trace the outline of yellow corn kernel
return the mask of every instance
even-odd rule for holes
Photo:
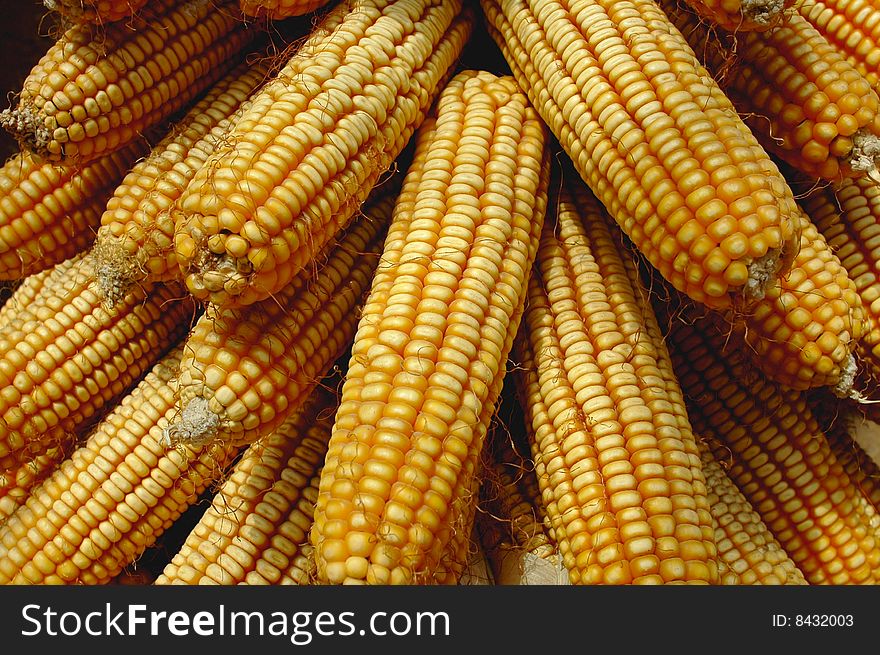
[[[134,283],[174,279],[180,275],[173,246],[174,222],[171,217],[171,210],[196,172],[223,140],[244,108],[251,93],[266,80],[271,62],[267,57],[255,63],[245,61],[213,86],[206,96],[197,103],[152,150],[149,156],[137,163],[114,192],[102,214],[94,250],[100,271],[99,284],[104,297],[111,305],[125,295]]]
[[[357,313],[367,292],[380,255],[398,188],[394,182],[378,187],[375,195],[365,203],[363,216],[338,236],[314,262],[271,299],[237,310],[216,310],[209,308],[187,339],[187,348],[177,383],[180,415],[168,431],[168,441],[195,444],[217,439],[242,445],[251,443],[275,430],[306,398],[315,383],[351,343],[357,324]]]
[[[196,308],[178,285],[137,285],[114,309],[105,308],[96,289],[94,262],[88,253],[58,264],[55,273],[47,275],[27,306],[18,307],[10,321],[0,331],[0,449],[0,471],[8,471],[60,444],[67,443],[90,426],[105,407],[109,407],[166,351],[185,334]]]
[[[764,146],[794,167],[813,177],[832,179],[863,176],[875,172],[880,159],[880,99],[868,80],[816,29],[801,15],[793,11],[783,24],[765,33],[747,33],[726,34],[711,31],[696,15],[677,7],[676,0],[662,0],[660,4],[719,81],[722,87]]]
[[[190,292],[197,298],[225,308],[242,307],[271,297],[292,280],[340,229],[346,226],[381,175],[390,167],[422,120],[448,77],[471,31],[475,15],[458,0],[346,0],[334,8],[271,82],[255,95],[251,107],[236,124],[227,141],[199,171],[175,210],[177,258]]]
[[[175,412],[171,381],[176,372],[182,352],[180,345],[165,356],[99,425],[89,437],[54,473],[44,480],[0,528],[0,584],[107,584],[136,561],[230,464],[238,450],[229,446],[195,449],[182,447],[169,451],[161,444],[162,432]]]
[[[647,260],[680,291],[713,308],[727,308],[738,298],[759,299],[767,285],[788,268],[797,248],[796,204],[785,180],[676,28],[652,0],[576,0],[565,5],[558,0],[481,0],[489,32],[498,44],[519,83],[574,162],[576,169]]]
[[[804,576],[770,532],[759,515],[729,477],[723,467],[724,461],[717,460],[705,444],[700,443],[701,459],[706,480],[721,570],[721,583],[728,585],[807,585]]]
[[[50,161],[81,164],[113,151],[138,138],[141,133],[186,106],[237,63],[239,54],[253,39],[256,33],[241,20],[236,0],[154,0],[127,20],[103,26],[80,24],[70,27],[29,72],[14,108],[0,112],[0,125],[9,131],[23,147]]]
[[[314,577],[314,561],[308,539],[308,533],[313,521],[320,469],[325,456],[337,402],[335,393],[319,386],[302,408],[274,431],[250,446],[238,461],[207,510],[187,537],[182,547],[156,580],[157,585],[178,584],[310,584]]]
[[[809,404],[805,393],[771,382],[752,368],[743,353],[744,345],[735,335],[728,338],[712,329],[694,306],[674,298],[656,299],[655,310],[668,331],[666,335],[678,379],[688,401],[689,416],[696,432],[703,435],[718,460],[731,463],[727,472],[810,584],[876,584],[880,578],[880,516],[837,460]]]
[[[718,571],[711,517],[696,443],[668,355],[632,260],[622,256],[612,236],[616,230],[601,206],[571,171],[565,170],[555,221],[546,221],[535,273],[529,287],[528,306],[514,359],[522,365],[517,379],[524,402],[535,468],[553,534],[572,584],[717,583]]]
[[[512,78],[467,70],[454,77],[440,95],[434,111],[417,132],[415,154],[396,205],[379,266],[361,316],[321,481],[311,541],[315,548],[318,580],[331,583],[406,584],[449,581],[456,574],[448,563],[461,548],[455,539],[464,539],[475,491],[473,484],[478,459],[500,389],[509,350],[522,314],[526,286],[546,208],[549,158],[544,126]]]
[[[149,150],[145,139],[138,139],[121,149],[82,167],[41,162],[26,152],[15,155],[0,169],[0,279],[9,280],[19,279],[53,266],[89,248],[94,240],[104,206],[114,189],[135,161]]]

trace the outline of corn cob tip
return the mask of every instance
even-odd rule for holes
[[[17,107],[4,110],[0,113],[0,126],[8,132],[26,149],[38,156],[45,156],[49,154],[47,148],[52,136],[49,130],[45,126],[40,113],[28,105],[19,104]]]
[[[760,257],[753,260],[748,266],[748,278],[744,290],[745,298],[750,301],[755,301],[763,299],[769,287],[776,281],[782,262],[778,251],[773,250]]]
[[[832,390],[835,395],[840,398],[852,398],[858,400],[859,396],[858,392],[853,389],[856,376],[858,372],[858,368],[855,356],[851,352],[841,366],[841,373],[839,381]]]
[[[878,164],[880,164],[880,140],[877,136],[861,130],[853,136],[853,147],[849,157],[848,163],[851,169],[856,172],[862,172],[868,175],[872,180],[880,181],[880,173],[878,173]]]
[[[199,447],[207,444],[216,437],[220,423],[220,417],[209,409],[207,399],[198,397],[189,401],[181,411],[179,420],[163,429],[161,445],[170,448],[179,444],[194,447]]]
[[[748,22],[762,26],[770,26],[781,18],[785,7],[783,0],[742,0],[741,9],[744,19]]]
[[[122,239],[111,236],[105,237],[99,234],[92,251],[95,263],[95,275],[97,288],[106,306],[113,307],[124,299],[137,280],[144,277],[139,269],[137,262],[121,244]]]

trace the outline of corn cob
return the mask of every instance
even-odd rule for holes
[[[423,118],[447,78],[471,31],[474,16],[470,8],[462,9],[461,0],[346,0],[336,7],[276,77],[259,92],[230,135],[229,145],[219,149],[189,185],[174,215],[177,226],[175,249],[189,289],[195,297],[228,308],[244,306],[267,298],[282,289],[352,217],[380,176],[391,165]]]
[[[8,471],[85,430],[104,406],[110,406],[168,349],[185,333],[194,312],[193,304],[185,299],[181,289],[170,286],[136,286],[120,304],[109,310],[104,308],[94,286],[94,264],[90,255],[85,254],[59,264],[54,275],[49,274],[29,306],[19,308],[11,322],[0,331],[0,454],[0,471]]]
[[[157,579],[156,584],[309,584],[314,577],[314,562],[308,542],[308,532],[312,524],[320,470],[326,451],[337,401],[334,393],[318,387],[302,409],[267,436],[250,446],[241,458],[180,550]]]
[[[793,4],[795,0],[686,0],[690,8],[711,24],[730,32],[763,32],[773,29],[788,19],[784,11]]]
[[[100,424],[93,434],[59,468],[36,489],[0,529],[0,584],[106,584],[136,560],[198,497],[231,462],[237,450],[231,446],[197,449],[182,447],[169,451],[161,445],[162,431],[174,413],[174,394],[170,383],[179,363],[183,347],[177,347],[159,361],[141,382]]]
[[[721,585],[807,585],[804,576],[770,532],[758,514],[729,477],[722,466],[705,444],[701,444],[700,452],[703,469],[706,478],[721,572]]]
[[[768,290],[764,298],[753,305],[744,316],[728,315],[728,324],[744,331],[744,340],[755,363],[768,378],[799,390],[822,386],[831,386],[839,397],[851,395],[857,370],[855,352],[867,326],[867,314],[855,284],[824,237],[803,213],[799,212],[801,226],[800,249],[788,274],[775,282]]]
[[[243,14],[255,17],[266,17],[273,20],[279,20],[289,17],[298,16],[313,12],[329,3],[329,0],[240,0],[240,8]]]
[[[871,0],[803,0],[793,5],[798,13],[811,22],[848,60],[869,82],[876,90],[880,84],[880,12]]]
[[[15,155],[0,170],[0,279],[9,280],[19,279],[48,268],[91,247],[106,202],[133,163],[149,150],[146,140],[138,139],[123,148],[82,167],[41,162],[25,151]]]
[[[58,12],[70,21],[77,22],[86,22],[102,24],[118,21],[132,17],[143,7],[148,4],[148,0],[44,0],[45,8]]]
[[[765,147],[799,170],[811,176],[832,179],[870,175],[876,177],[880,154],[880,100],[868,81],[802,15],[792,12],[783,24],[766,33],[714,34],[699,17],[681,8],[677,0],[661,0],[660,4],[713,74],[720,78],[721,86]]]
[[[521,365],[518,381],[532,441],[532,453],[546,511],[572,584],[717,583],[718,575],[711,517],[696,444],[662,339],[631,260],[619,256],[608,220],[596,198],[569,172],[560,190],[556,220],[545,223],[535,274],[529,286],[528,307],[514,357]]]
[[[652,0],[580,0],[565,6],[557,0],[481,0],[488,27],[521,85],[574,162],[578,172],[647,259],[672,284],[692,298],[717,309],[759,297],[775,276],[787,269],[797,249],[796,204],[784,179],[681,35]]]
[[[254,63],[245,61],[219,81],[151,151],[150,156],[136,164],[115,191],[101,217],[95,248],[100,274],[99,281],[102,294],[111,304],[117,302],[135,282],[167,280],[178,277],[180,273],[173,248],[174,223],[171,217],[171,209],[195,174],[222,140],[246,105],[248,96],[263,82],[269,71],[270,62],[267,58]]]
[[[0,123],[27,149],[50,161],[82,164],[119,148],[137,138],[140,133],[181,109],[232,68],[240,51],[247,47],[257,33],[241,22],[236,0],[153,0],[129,20],[100,27],[82,23],[69,28],[32,69],[25,81],[15,108],[0,112]]]
[[[844,180],[837,188],[827,187],[815,189],[800,201],[805,210],[837,255],[854,283],[863,305],[867,324],[857,350],[859,364],[863,371],[863,385],[873,389],[880,381],[880,238],[880,228],[876,225],[880,215],[880,188],[869,179]]]
[[[393,184],[380,187],[364,207],[364,217],[354,223],[315,260],[314,268],[303,269],[295,280],[272,299],[238,310],[209,310],[198,322],[187,340],[187,348],[177,383],[180,415],[169,429],[168,441],[195,444],[219,438],[242,445],[253,442],[277,428],[308,395],[317,381],[350,344],[357,324],[357,312],[369,288],[371,277],[376,268],[398,188]]]
[[[334,583],[409,584],[419,582],[449,582],[444,553],[457,551],[456,536],[462,537],[475,496],[474,477],[486,432],[501,388],[506,360],[523,309],[524,291],[546,209],[549,155],[543,125],[511,78],[467,70],[457,75],[442,92],[433,114],[417,133],[415,154],[396,205],[382,257],[360,320],[321,482],[311,540],[315,548],[319,581]]]
[[[709,329],[694,306],[658,296],[655,309],[668,328],[667,338],[678,378],[688,401],[689,415],[695,431],[704,436],[718,460],[731,463],[728,473],[810,584],[876,584],[880,577],[880,517],[840,465],[809,406],[805,393],[770,382],[749,366],[742,353],[743,344],[733,337],[728,340]]]

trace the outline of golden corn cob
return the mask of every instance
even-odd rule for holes
[[[474,18],[471,8],[462,9],[461,0],[346,0],[333,9],[294,56],[258,94],[230,134],[228,143],[212,156],[187,189],[175,213],[177,228],[174,246],[189,289],[195,297],[228,308],[246,306],[279,292],[352,217],[378,179],[391,165],[423,118],[447,78],[471,31]]]
[[[323,473],[312,534],[319,580],[331,583],[405,584],[449,581],[450,570],[444,559],[465,530],[475,495],[474,478],[481,449],[502,383],[507,356],[522,313],[525,289],[546,209],[549,157],[544,126],[511,78],[467,70],[455,76],[441,94],[432,116],[422,125],[416,137],[416,151],[395,209],[382,257],[361,316]]]
[[[137,138],[140,133],[184,107],[229,70],[237,61],[237,56],[257,34],[241,21],[236,0],[153,0],[129,20],[102,26],[79,24],[69,28],[32,69],[25,81],[15,107],[0,113],[0,123],[27,149],[48,160],[83,163],[113,151]]]
[[[787,22],[788,16],[784,14],[785,10],[793,4],[795,0],[686,0],[688,6],[711,25],[715,25],[729,32],[763,32],[774,29],[781,23]]]
[[[43,0],[47,9],[56,11],[72,22],[88,22],[101,24],[113,22],[132,17],[144,6],[148,4],[148,0]]]
[[[700,450],[703,469],[706,479],[721,572],[721,585],[807,585],[804,576],[770,532],[759,515],[729,477],[722,466],[723,462],[716,459],[705,445],[701,444]]]
[[[518,378],[529,429],[532,453],[547,515],[572,584],[717,583],[718,572],[711,516],[696,443],[662,338],[631,260],[618,252],[609,217],[573,172],[568,172],[560,190],[556,220],[545,223],[535,274],[529,286],[528,307],[514,359],[522,365]]]
[[[171,217],[171,209],[195,174],[222,140],[242,111],[250,94],[265,81],[270,65],[269,58],[264,58],[254,63],[247,61],[239,65],[209,91],[151,152],[149,157],[137,163],[114,192],[101,216],[95,247],[100,274],[99,280],[101,291],[109,303],[116,303],[135,282],[151,282],[176,278],[180,274],[173,247],[174,223]]]
[[[95,268],[90,254],[83,254],[58,265],[56,275],[49,275],[28,306],[19,308],[11,321],[0,330],[0,448],[0,471],[8,471],[82,432],[105,406],[110,406],[166,351],[185,334],[196,309],[179,287],[160,285],[137,286],[113,309],[104,308],[95,287]]]
[[[242,445],[253,442],[277,428],[306,398],[317,381],[350,344],[358,321],[357,312],[363,301],[376,268],[398,189],[394,183],[378,188],[375,196],[364,205],[364,216],[348,227],[315,261],[312,267],[302,270],[295,280],[271,299],[239,310],[213,310],[210,306],[187,339],[187,348],[177,383],[180,414],[168,431],[168,441],[195,444],[217,439]]]
[[[240,8],[243,14],[255,17],[266,17],[273,20],[278,20],[294,16],[298,16],[310,13],[328,4],[331,0],[240,0]]]
[[[880,577],[880,517],[839,463],[809,406],[805,393],[772,383],[750,367],[742,352],[744,345],[734,337],[728,339],[710,329],[692,305],[658,297],[655,308],[668,328],[667,339],[677,375],[688,402],[689,415],[695,431],[704,436],[718,460],[730,463],[728,473],[810,584],[876,584]]]
[[[36,489],[0,529],[0,584],[106,584],[136,560],[230,464],[237,450],[232,446],[219,446],[194,450],[184,446],[170,451],[160,444],[163,429],[174,414],[174,394],[170,383],[179,363],[183,347],[177,347],[159,361],[141,382],[99,425],[85,443]]]
[[[713,74],[720,77],[721,86],[763,145],[794,167],[811,176],[831,179],[869,175],[877,177],[877,166],[880,161],[880,99],[862,74],[801,15],[793,11],[782,24],[765,33],[715,34],[698,16],[682,8],[676,0],[661,0],[660,4]]]
[[[768,284],[788,267],[797,249],[796,205],[786,182],[690,47],[653,0],[578,0],[565,6],[557,0],[481,0],[488,27],[521,85],[574,162],[578,172],[651,264],[679,290],[715,309],[760,297]]]
[[[308,532],[312,524],[320,470],[325,456],[337,402],[336,394],[319,386],[301,410],[268,435],[250,446],[240,459],[179,551],[156,580],[156,584],[309,584],[314,578],[314,561],[308,541]]]
[[[821,232],[849,274],[861,299],[867,323],[857,350],[859,364],[865,378],[862,382],[873,393],[880,381],[880,228],[877,223],[880,218],[880,187],[870,179],[844,180],[836,187],[823,187],[815,189],[800,200],[804,209]]]
[[[0,279],[7,280],[19,279],[48,268],[85,250],[93,243],[105,204],[116,186],[136,160],[149,150],[145,139],[137,139],[127,146],[82,167],[41,162],[25,151],[15,155],[0,169]]]
[[[800,248],[789,272],[770,286],[763,299],[753,304],[744,315],[728,314],[728,324],[721,327],[727,331],[731,324],[744,332],[744,339],[755,364],[770,379],[799,390],[830,385],[838,396],[845,397],[852,393],[857,367],[855,352],[867,326],[867,313],[854,282],[825,238],[803,213],[799,212],[801,226]]]
[[[802,0],[793,5],[799,14],[811,22],[848,60],[869,82],[876,90],[880,84],[880,11],[872,0]]]

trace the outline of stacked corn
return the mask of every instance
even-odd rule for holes
[[[462,583],[480,532],[491,556],[503,551],[557,563],[551,571],[573,583],[847,584],[880,582],[877,465],[854,447],[843,423],[827,422],[804,392],[821,385],[855,397],[871,396],[876,326],[874,177],[880,105],[875,92],[879,11],[862,2],[806,1],[784,13],[785,1],[692,0],[695,12],[735,36],[739,76],[719,87],[701,63],[725,67],[683,7],[643,0],[480,0],[488,27],[513,75],[457,65],[477,16],[462,0],[342,0],[308,25],[309,35],[276,59],[256,50],[270,21],[315,10],[323,3],[261,0],[53,1],[74,23],[33,70],[14,106],[0,117],[23,147],[0,173],[0,277],[18,286],[0,311],[0,583]],[[200,495],[225,478],[207,512],[165,568],[131,580],[127,573]],[[524,420],[515,439],[527,457],[487,436],[509,364]],[[830,186],[795,203],[796,175],[767,156],[763,143],[812,178],[834,178]],[[321,389],[339,356],[348,361],[339,397]],[[741,120],[734,109],[746,97],[769,121]],[[487,531],[483,510],[505,518],[509,532]],[[533,460],[535,475],[512,474]]]

